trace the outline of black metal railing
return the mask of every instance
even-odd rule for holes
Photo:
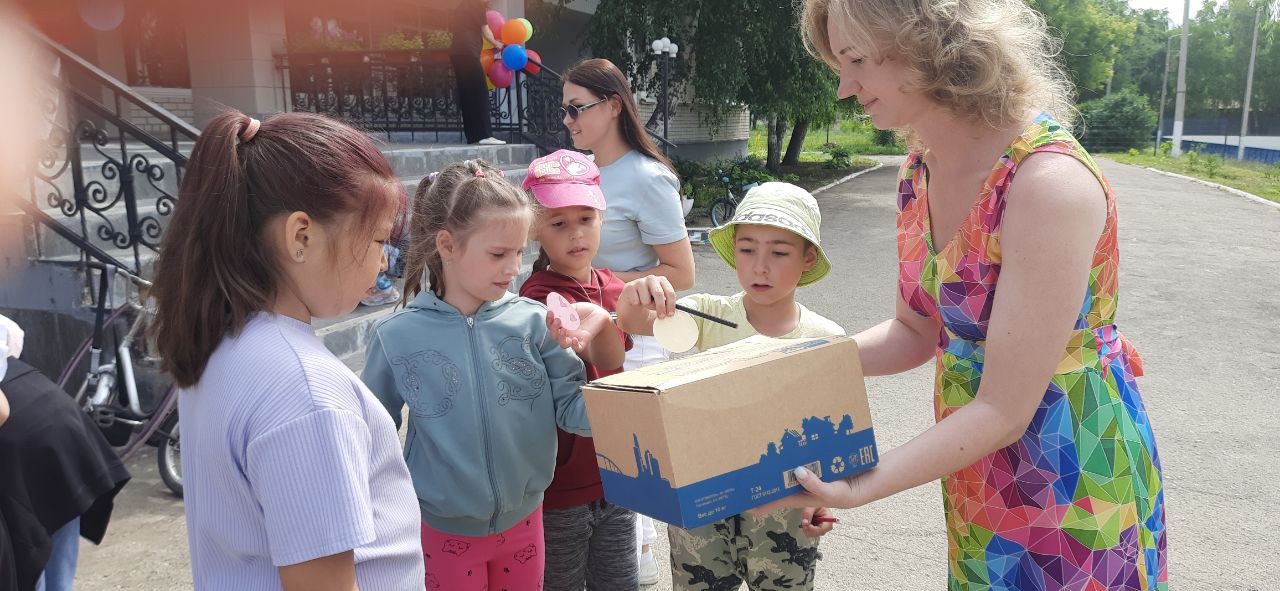
[[[92,257],[143,275],[147,251],[158,252],[165,227],[176,203],[177,187],[199,130],[38,32],[31,32],[49,84],[43,94],[45,123],[50,135],[33,175],[24,207],[35,223],[35,240],[38,257],[51,259]],[[161,138],[142,129],[143,120],[149,126],[160,124],[166,131]],[[62,244],[45,238],[62,238]]]
[[[283,75],[282,97],[290,110],[320,113],[342,119],[370,131],[385,134],[389,141],[395,141],[400,134],[410,134],[410,141],[419,139],[418,134],[433,134],[438,142],[442,133],[462,133],[463,124],[453,69],[447,52],[420,50],[388,50],[290,54],[278,56],[277,64]],[[511,140],[526,140],[548,151],[569,145],[567,134],[561,128],[558,107],[561,92],[558,75],[546,69],[536,75],[518,71],[510,87],[494,89],[489,94],[492,127],[496,135]]]

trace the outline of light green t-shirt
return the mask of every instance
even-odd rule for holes
[[[744,302],[744,294],[740,293],[730,296],[720,296],[708,294],[693,294],[679,299],[680,304],[736,323],[739,327],[734,329],[715,322],[696,317],[694,319],[699,329],[699,336],[696,346],[699,351],[703,351],[735,342],[759,334],[748,320]],[[809,310],[801,304],[797,303],[800,311],[799,319],[794,329],[778,338],[811,338],[842,335],[846,334],[843,328],[834,322]]]

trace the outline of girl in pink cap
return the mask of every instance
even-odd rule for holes
[[[543,517],[547,567],[544,582],[545,591],[593,589],[636,590],[639,585],[636,559],[635,512],[605,501],[591,437],[576,435],[559,429],[556,465],[552,482],[545,492]],[[571,302],[591,303],[612,313],[625,283],[608,269],[591,266],[599,246],[606,204],[599,183],[600,170],[583,153],[561,150],[532,162],[522,186],[537,200],[538,213],[530,233],[542,248],[531,275],[521,287],[520,295],[546,303],[557,293]],[[625,334],[618,330],[616,340],[606,356],[587,348],[580,353],[585,365],[587,380],[595,380],[622,371],[623,349],[631,346]],[[601,351],[606,335],[602,334],[592,343]]]

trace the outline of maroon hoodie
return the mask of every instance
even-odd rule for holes
[[[550,510],[566,509],[602,499],[604,495],[598,470],[592,439],[571,434],[559,429],[556,466],[553,479],[544,495],[544,508]],[[609,270],[593,268],[591,282],[582,283],[568,276],[549,270],[534,272],[520,288],[520,295],[544,303],[549,292],[558,292],[572,302],[592,302],[611,312],[615,311],[617,300],[625,284]],[[588,363],[585,367],[587,379],[592,380],[622,372],[622,368],[601,370]],[[625,348],[630,350],[631,342],[620,330],[619,337],[625,339]]]

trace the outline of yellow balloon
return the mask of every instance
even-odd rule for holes
[[[532,36],[534,31],[533,26],[530,21],[523,17],[517,19],[520,23],[524,25],[526,32],[524,41],[526,44]]]

